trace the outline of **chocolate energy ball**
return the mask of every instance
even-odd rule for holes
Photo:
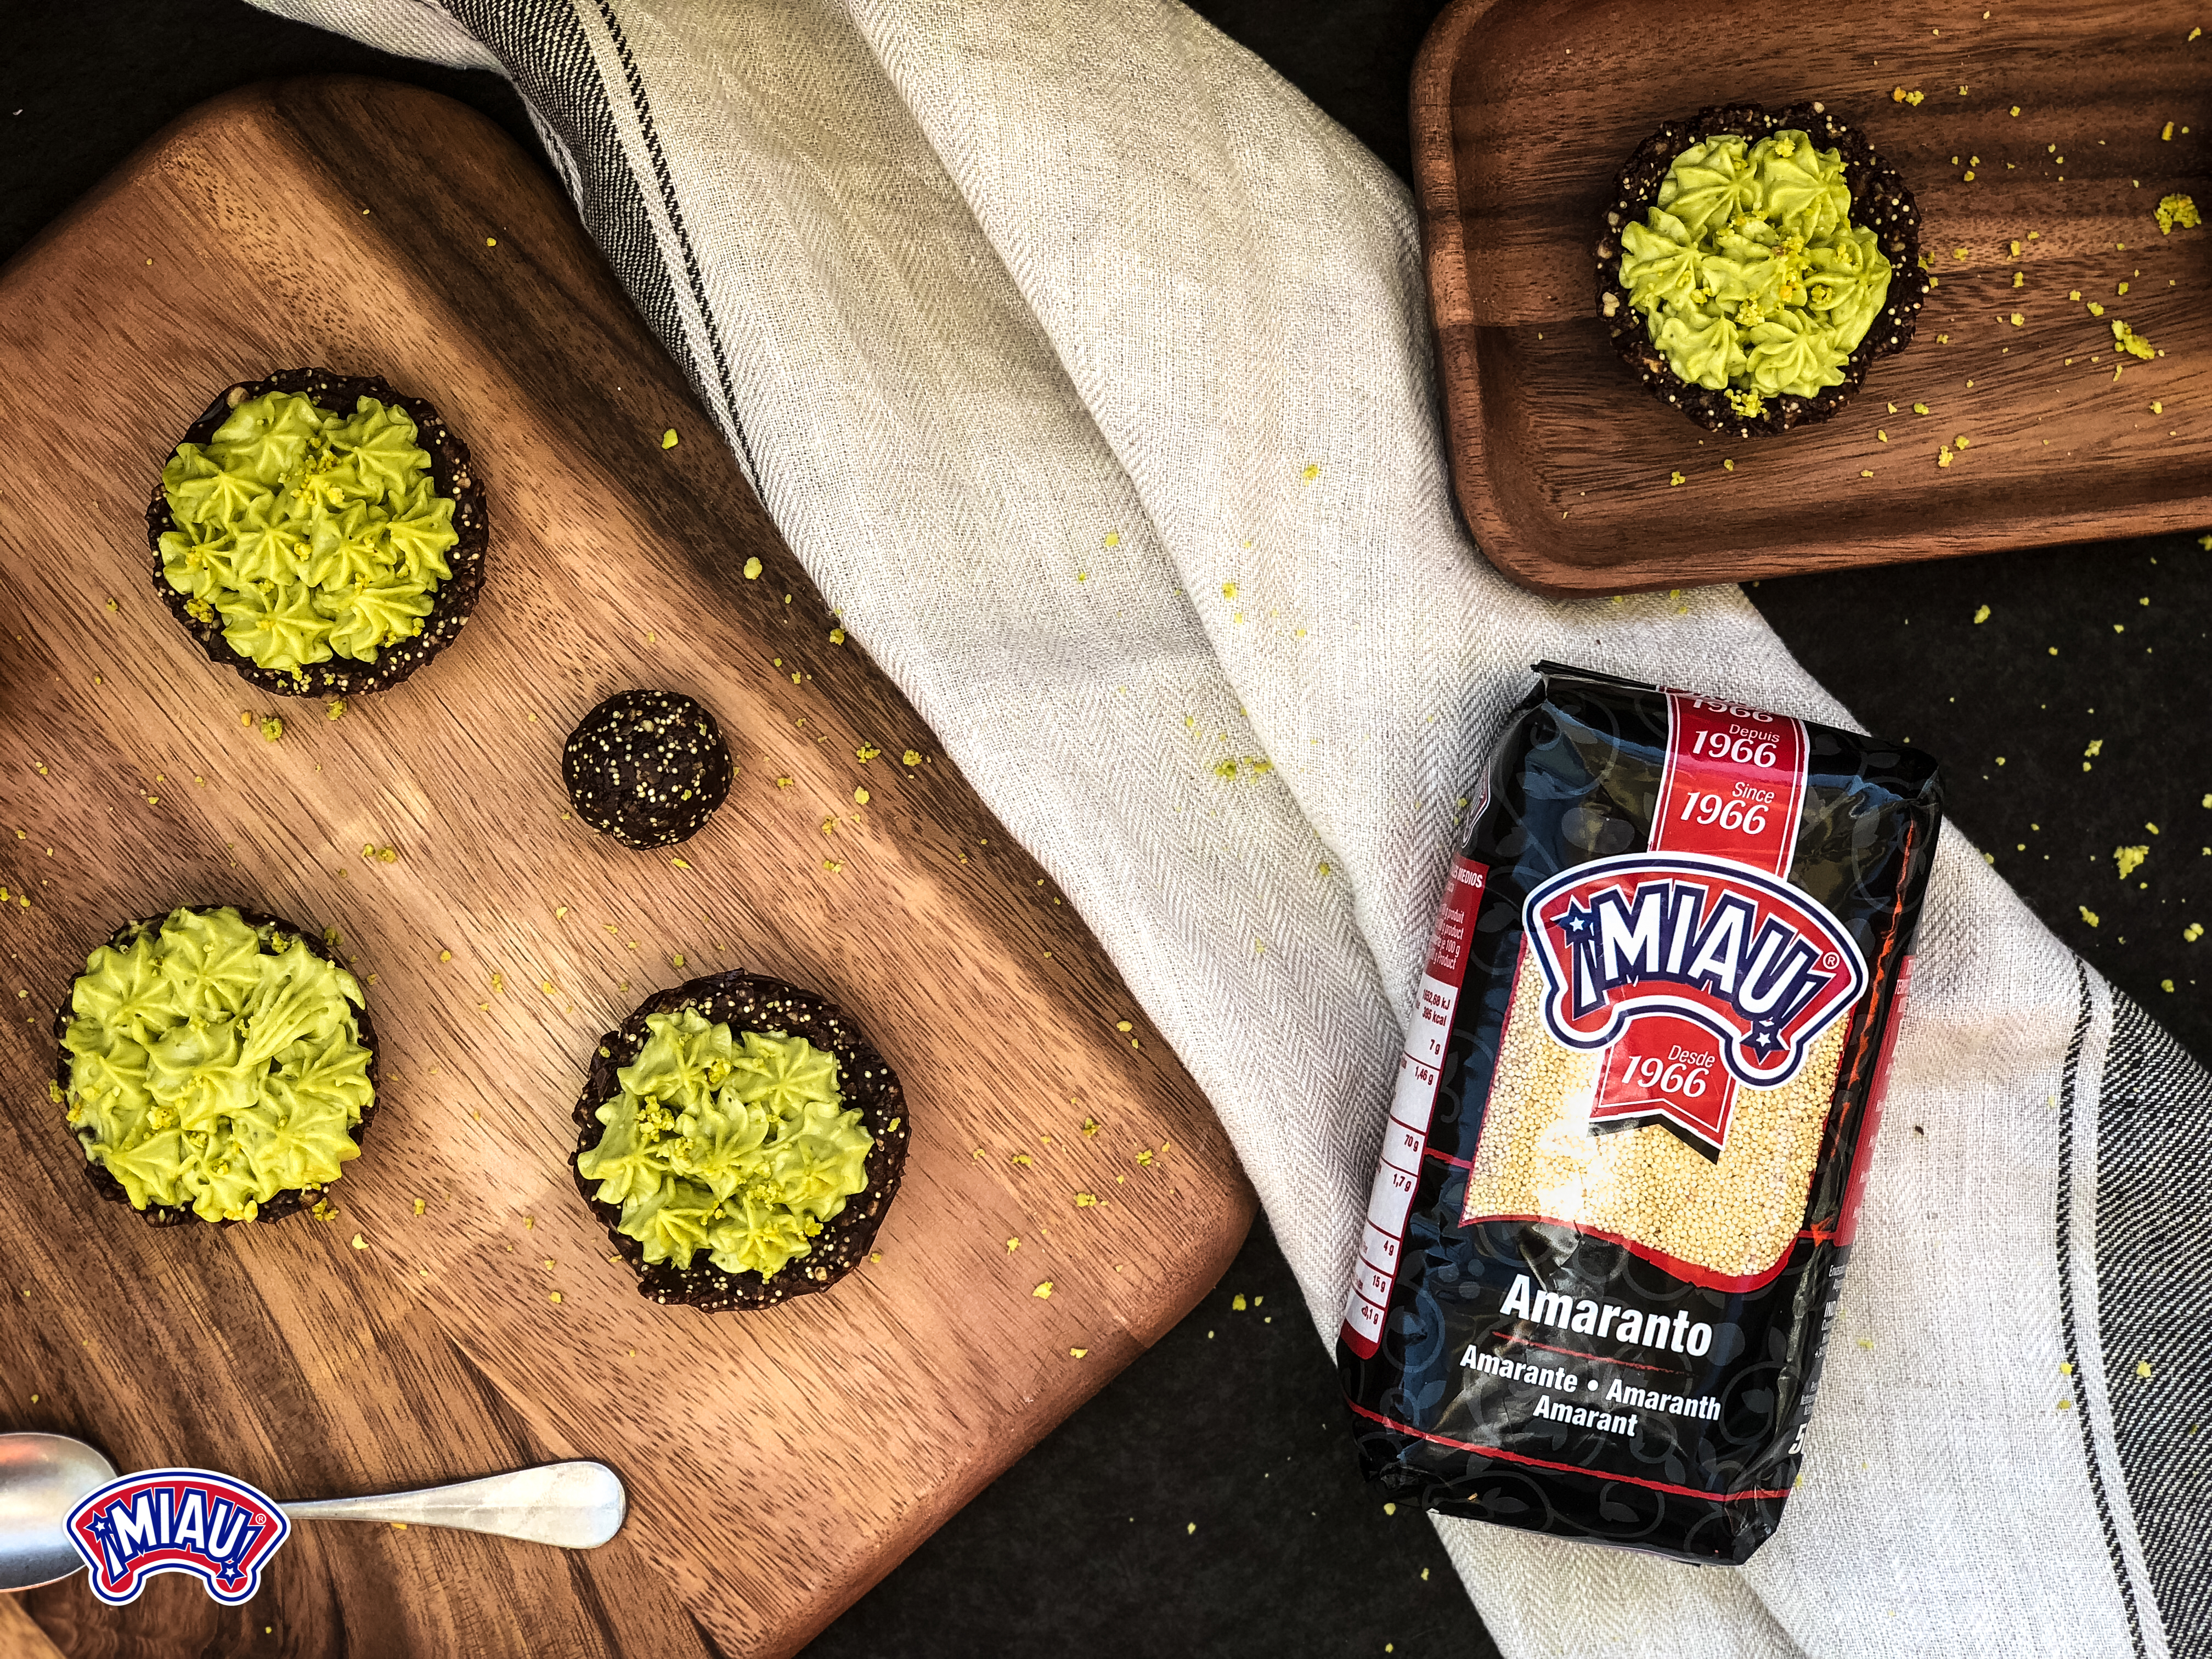
[[[574,1117],[580,1131],[572,1164],[577,1188],[650,1299],[713,1311],[758,1309],[829,1288],[864,1259],[901,1181],[911,1133],[896,1074],[853,1023],[826,999],[769,977],[729,973],[702,977],[651,996],[597,1045]]]
[[[209,658],[265,690],[289,696],[336,697],[371,694],[402,682],[459,637],[482,592],[489,538],[483,486],[465,446],[428,400],[398,392],[383,379],[301,367],[227,387],[185,430],[153,488],[145,518],[154,589]]]
[[[696,701],[677,692],[635,689],[612,696],[596,706],[574,729],[563,749],[562,772],[574,809],[584,822],[630,848],[650,848],[678,843],[695,836],[727,795],[733,773],[729,750],[712,714]]]
[[[1750,103],[1708,107],[1690,120],[1666,123],[1638,149],[1621,173],[1595,245],[1598,313],[1619,355],[1649,392],[1708,429],[1741,437],[1769,434],[1830,418],[1859,390],[1873,359],[1908,347],[1930,284],[1921,262],[1919,210],[1900,176],[1876,155],[1864,135],[1815,100],[1771,112]]]

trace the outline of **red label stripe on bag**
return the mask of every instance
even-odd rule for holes
[[[1396,1276],[1400,1249],[1419,1175],[1456,1002],[1465,979],[1475,917],[1486,882],[1487,866],[1462,858],[1455,861],[1432,935],[1407,1046],[1401,1054],[1382,1152],[1364,1229],[1361,1255],[1346,1304],[1341,1336],[1361,1358],[1371,1358],[1379,1347],[1388,1303]]]
[[[1744,706],[1669,690],[1669,738],[1650,842],[1652,852],[1685,852],[1723,857],[1785,878],[1790,867],[1806,785],[1807,738],[1802,721]],[[1662,1122],[1705,1157],[1717,1159],[1725,1141],[1735,1096],[1719,1035],[1692,1020],[1654,1011],[1634,1018],[1605,1056],[1589,1118],[1594,1132]]]
[[[1668,745],[1650,843],[1651,849],[1705,854],[1735,860],[1778,877],[1788,876],[1806,787],[1807,741],[1804,724],[1797,719],[1670,690]]]

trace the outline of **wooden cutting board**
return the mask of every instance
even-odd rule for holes
[[[584,1555],[452,1533],[318,1523],[295,1528],[258,1601],[233,1612],[173,1577],[125,1611],[100,1608],[77,1578],[19,1604],[67,1652],[789,1653],[1187,1310],[1224,1271],[1255,1209],[1222,1130],[1088,933],[823,605],[551,184],[489,122],[435,95],[366,79],[252,88],[203,107],[151,144],[0,276],[0,934],[11,1015],[0,1042],[1,1427],[80,1434],[125,1468],[205,1463],[288,1498],[402,1488],[563,1456],[602,1458],[629,1484],[629,1522],[606,1549]],[[411,682],[345,711],[270,697],[204,660],[149,589],[143,501],[177,434],[227,384],[301,363],[380,374],[435,402],[474,450],[494,526],[486,591],[462,640]],[[713,1317],[644,1301],[570,1184],[571,1112],[595,1040],[651,991],[738,965],[811,987],[846,1007],[903,1077],[915,1137],[904,1185],[867,1263],[830,1292],[759,1314]],[[337,932],[370,996],[387,1074],[374,1135],[337,1188],[336,1220],[158,1231],[94,1194],[48,1091],[52,1018],[88,949],[123,919],[229,900]],[[558,768],[565,733],[603,696],[640,684],[694,694],[719,716],[742,770],[708,830],[672,854],[629,852],[570,819]],[[276,712],[286,727],[274,744],[240,719]]]
[[[1414,166],[1456,498],[1482,551],[1507,576],[1544,592],[1612,593],[2197,528],[2212,515],[2212,227],[2160,234],[2153,210],[2166,192],[2187,192],[2212,214],[2212,34],[2190,38],[2204,14],[2179,0],[2019,0],[1941,13],[1892,0],[1825,8],[1705,9],[1630,0],[1453,0],[1425,39],[1411,88]],[[1770,438],[1736,441],[1706,432],[1645,393],[1616,356],[1595,312],[1595,247],[1609,195],[1629,155],[1665,120],[1745,100],[1776,108],[1810,99],[1860,126],[1915,193],[1937,283],[1907,349],[1875,361],[1859,394],[1828,422]],[[2114,357],[2112,321],[2126,320],[2163,354],[2151,362]]]

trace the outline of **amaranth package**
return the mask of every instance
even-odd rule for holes
[[[1708,1562],[1741,1563],[1773,1532],[1796,1472],[1869,1163],[1942,807],[1934,761],[1914,750],[1739,704],[1547,664],[1489,766],[1437,922],[1395,1093],[1337,1355],[1365,1471],[1395,1496],[1443,1512]]]

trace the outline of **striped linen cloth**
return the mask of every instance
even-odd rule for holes
[[[991,805],[1076,904],[1231,1133],[1326,1341],[1338,1325],[1402,1033],[1467,782],[1545,656],[1851,725],[1734,588],[1577,605],[1539,599],[1503,581],[1472,546],[1450,504],[1413,215],[1405,186],[1270,70],[1172,0],[790,0],[777,5],[533,0],[258,0],[392,52],[506,75],[524,99],[586,225],[721,429],[798,557]],[[1947,831],[1924,920],[1914,994],[1802,1483],[1780,1534],[1745,1569],[1702,1569],[1455,1520],[1438,1526],[1484,1621],[1506,1654],[1739,1659],[2212,1655],[2212,1434],[2202,1434],[2212,1297],[2212,1081],[2040,926],[1960,836]]]

